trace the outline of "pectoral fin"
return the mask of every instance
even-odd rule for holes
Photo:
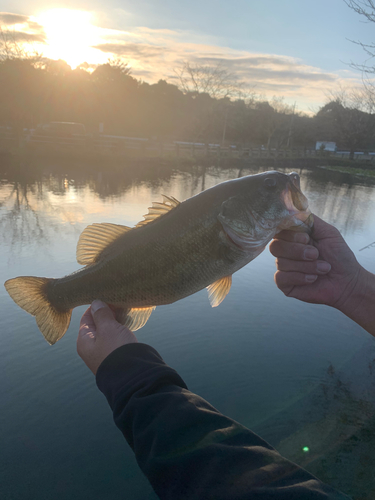
[[[155,308],[155,306],[151,307],[145,308],[133,308],[129,309],[125,308],[116,308],[116,312],[115,316],[117,321],[124,325],[128,328],[133,332],[143,327],[147,322],[152,312]]]
[[[229,291],[231,287],[232,279],[232,275],[221,278],[207,287],[209,300],[212,307],[217,307],[225,298]]]

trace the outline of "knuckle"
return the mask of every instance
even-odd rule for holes
[[[279,270],[274,274],[274,280],[279,289],[280,287],[281,289],[283,282],[283,272]]]
[[[269,249],[272,255],[277,256],[277,240],[272,240],[269,246]]]
[[[276,259],[276,266],[279,271],[288,271],[290,267],[289,261],[286,259],[280,257]]]

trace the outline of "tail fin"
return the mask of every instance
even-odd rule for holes
[[[51,345],[57,342],[65,333],[69,327],[71,316],[71,310],[65,311],[59,311],[51,304],[46,292],[47,288],[47,284],[54,280],[48,278],[26,277],[18,277],[7,281],[4,286],[9,294],[16,304],[29,313],[36,317],[36,322],[46,341]]]

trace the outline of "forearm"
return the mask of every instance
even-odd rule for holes
[[[98,386],[106,396],[113,410],[115,422],[134,451],[139,465],[160,498],[174,500],[223,499],[283,500],[302,497],[306,500],[339,500],[349,498],[323,484],[307,472],[282,457],[268,444],[249,430],[219,412],[203,399],[187,390],[185,384],[176,372],[164,364],[159,355],[147,345],[134,344],[116,350],[103,363],[98,370],[97,379]]]
[[[356,286],[348,298],[339,308],[343,313],[362,327],[369,333],[375,336],[375,275],[362,268]]]

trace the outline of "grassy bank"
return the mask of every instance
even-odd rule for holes
[[[342,165],[338,166],[334,165],[326,165],[324,166],[316,166],[319,168],[337,172],[350,174],[362,177],[367,177],[375,179],[375,168],[361,168],[361,166],[354,166]]]

